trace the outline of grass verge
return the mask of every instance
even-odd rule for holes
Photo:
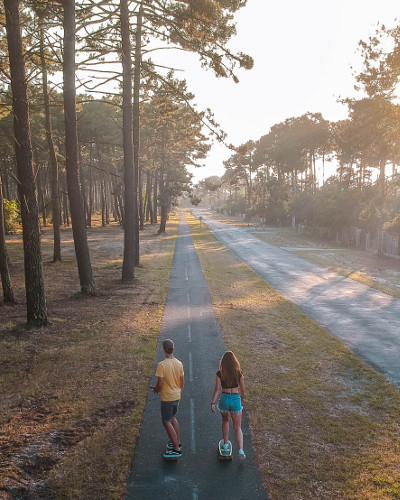
[[[382,283],[367,273],[360,270],[354,270],[340,266],[335,265],[323,258],[313,255],[312,253],[299,250],[295,252],[298,255],[335,272],[353,280],[362,283],[375,289],[397,298],[400,298],[400,290]]]
[[[400,427],[400,394],[386,379],[353,355],[344,344],[324,330],[306,316],[293,304],[287,301],[239,260],[192,216],[187,214],[193,239],[210,292],[215,310],[227,347],[237,353],[245,373],[246,385],[246,397],[245,406],[249,414],[253,440],[267,490],[272,500],[357,500],[382,500],[400,498]]]
[[[394,297],[400,298],[400,286],[397,279],[397,285],[389,284],[395,272],[399,276],[400,268],[399,261],[391,257],[379,256],[351,247],[342,247],[334,242],[323,241],[295,231],[288,227],[281,228],[270,228],[264,232],[260,232],[255,229],[254,235],[260,239],[275,246],[288,247],[299,247],[294,253],[308,260],[331,270],[346,277],[364,284]],[[234,218],[230,218],[216,213],[206,212],[210,215],[225,223],[240,226],[246,226],[249,224]],[[342,260],[342,264],[338,266],[336,252],[332,254],[327,248],[334,248],[340,255],[339,260]],[[379,277],[383,273],[386,279]],[[302,250],[301,247],[312,247]]]
[[[94,274],[98,293],[96,297],[76,299],[77,274],[70,231],[63,231],[63,262],[54,264],[46,260],[46,255],[51,254],[51,238],[44,237],[43,248],[45,257],[44,270],[48,306],[51,323],[47,328],[26,330],[23,326],[24,316],[23,302],[14,307],[0,306],[0,498],[39,498],[44,499],[107,500],[124,498],[126,483],[145,404],[169,281],[178,225],[178,217],[170,217],[165,236],[157,236],[155,227],[147,226],[141,234],[141,266],[135,270],[135,281],[125,285],[121,281],[121,254],[123,235],[121,227],[94,228],[88,232]],[[17,295],[21,295],[21,285],[23,281],[21,243],[16,237],[9,246]]]

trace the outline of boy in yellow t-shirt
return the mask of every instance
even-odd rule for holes
[[[164,457],[181,457],[181,449],[179,428],[179,424],[176,418],[177,411],[181,397],[181,392],[184,386],[184,373],[183,364],[173,355],[174,347],[174,343],[170,338],[163,341],[163,348],[165,355],[165,359],[157,364],[156,375],[159,378],[153,392],[160,392],[162,423],[168,434],[170,441],[167,445],[167,449]]]

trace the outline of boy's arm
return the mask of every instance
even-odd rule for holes
[[[160,392],[163,386],[163,377],[158,377],[157,379],[157,383],[153,390],[153,392],[157,392],[156,393]]]
[[[184,387],[184,375],[181,375],[180,378],[180,385],[181,391]]]

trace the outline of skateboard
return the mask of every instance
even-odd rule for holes
[[[224,461],[231,461],[232,459],[232,444],[229,440],[228,443],[228,450],[223,450],[224,440],[220,440],[219,443],[218,449],[219,453],[219,460]]]

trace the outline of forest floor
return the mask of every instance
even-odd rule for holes
[[[42,242],[45,288],[50,324],[44,328],[25,328],[25,311],[22,243],[21,234],[7,236],[7,246],[11,263],[10,273],[17,304],[13,306],[0,305],[0,499],[110,499],[123,497],[148,388],[164,304],[168,290],[169,275],[177,232],[177,218],[171,216],[164,236],[157,236],[157,226],[146,226],[140,234],[141,264],[135,271],[135,281],[129,285],[121,282],[123,243],[123,229],[116,224],[101,228],[99,223],[87,232],[97,296],[81,298],[71,229],[62,229],[62,262],[52,263],[52,229],[43,229]]]

